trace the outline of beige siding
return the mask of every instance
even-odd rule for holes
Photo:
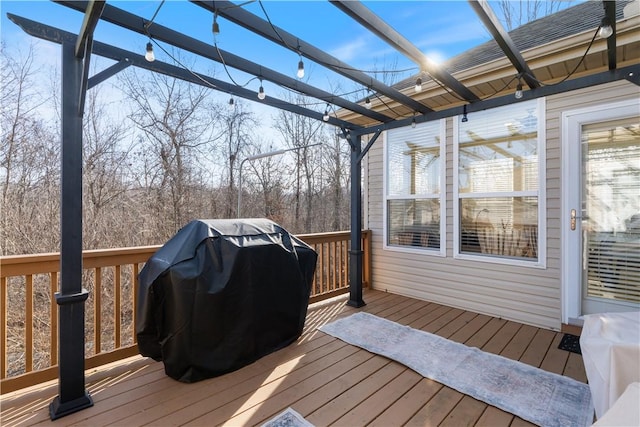
[[[367,216],[366,223],[373,232],[373,266],[372,281],[375,289],[396,293],[547,328],[558,330],[561,326],[561,148],[561,115],[563,111],[640,96],[639,86],[623,81],[546,98],[546,165],[547,169],[546,184],[547,233],[546,252],[546,268],[522,267],[456,259],[453,258],[453,119],[447,119],[447,171],[446,196],[447,210],[446,257],[440,257],[383,249],[383,147],[382,138],[371,149],[367,157],[366,208]]]

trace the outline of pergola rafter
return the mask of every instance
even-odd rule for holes
[[[102,14],[102,19],[123,28],[165,43],[175,47],[228,66],[303,94],[353,111],[381,122],[393,121],[393,118],[370,109],[298,80],[218,48],[212,45],[183,34],[156,23],[150,26],[146,25],[149,21],[141,17],[110,5],[106,5]],[[57,3],[85,13],[87,9],[86,4],[73,1],[55,1]]]
[[[469,4],[478,16],[500,47],[530,88],[536,88],[541,86],[536,79],[534,74],[529,67],[520,52],[516,47],[508,33],[496,17],[487,0],[469,0]]]
[[[423,70],[469,102],[478,101],[479,97],[461,83],[445,70],[435,65],[413,44],[360,2],[348,0],[330,0],[330,2],[356,21],[385,41],[415,63]]]
[[[213,13],[223,17],[277,44],[295,52],[319,64],[372,90],[404,105],[418,113],[427,113],[434,110],[393,88],[388,86],[365,73],[356,69],[299,38],[276,26],[272,26],[266,21],[228,1],[224,0],[207,1],[189,0],[193,3]]]
[[[145,70],[157,72],[165,75],[203,86],[249,100],[255,100],[255,92],[206,75],[193,72],[180,67],[157,60],[152,62],[146,61],[143,55],[112,46],[107,44],[95,41],[93,45],[93,54],[119,62],[94,76],[88,79],[90,88],[112,76],[123,69],[132,65]],[[75,43],[77,36],[72,33],[8,13],[9,19],[18,25],[29,35],[58,44]],[[268,97],[260,102],[273,107],[318,120],[323,120],[323,114],[273,97]],[[334,117],[329,117],[327,123],[337,126],[355,130],[362,127]]]

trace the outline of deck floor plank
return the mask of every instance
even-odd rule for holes
[[[508,321],[499,328],[499,329],[482,348],[485,351],[495,354],[501,354],[502,352],[517,333],[523,325],[515,322]]]
[[[482,348],[485,352],[490,350],[486,347],[489,342],[498,332],[506,323],[506,321],[502,319],[496,318],[490,318],[490,320],[486,323],[468,339],[464,341],[465,344],[472,347]]]
[[[336,421],[334,425],[341,426],[364,426],[371,422],[394,402],[402,396],[406,390],[415,386],[423,377],[414,371],[405,368],[400,375],[399,375],[390,382],[374,392],[366,399]]]
[[[352,346],[345,346],[324,356],[313,363],[304,364],[301,368],[297,367],[298,362],[303,360],[305,355],[286,363],[287,368],[270,378],[267,372],[228,388],[215,387],[215,381],[210,381],[217,393],[213,394],[204,393],[194,397],[191,402],[185,402],[175,403],[176,407],[172,412],[162,417],[162,423],[166,425],[175,425],[188,422],[205,415],[210,417],[224,420],[234,416],[239,409],[249,407],[254,403],[254,393],[257,399],[264,395],[266,389],[262,385],[270,390],[276,389],[280,384],[284,387],[296,384],[306,378],[314,375],[326,368],[343,360],[361,351]],[[212,423],[207,425],[216,425]]]
[[[307,417],[308,421],[317,426],[324,426],[333,424],[338,419],[344,415],[355,406],[371,395],[372,390],[376,390],[387,384],[407,369],[398,363],[390,362],[382,369],[377,371],[362,381],[308,415]],[[375,357],[385,359],[380,356]]]
[[[518,331],[518,332],[500,353],[504,357],[514,360],[519,360],[529,346],[538,329],[528,325],[522,325]]]
[[[406,424],[408,426],[414,427],[423,426],[437,426],[442,422],[462,399],[464,395],[448,387],[442,387],[433,398],[428,401]]]
[[[468,345],[467,343],[487,325],[490,321],[491,317],[483,315],[476,315],[472,320],[468,322],[461,328],[448,338],[451,340],[460,343],[464,343]]]
[[[554,338],[545,357],[540,365],[540,368],[546,371],[562,375],[564,372],[570,352],[568,351],[559,349],[558,347],[562,338],[563,334],[556,332]]]
[[[397,400],[374,420],[367,427],[384,427],[404,425],[411,417],[443,387],[443,385],[435,381],[423,377],[414,387],[406,392],[402,397]]]
[[[449,413],[449,414],[439,425],[443,427],[461,427],[474,426],[485,410],[488,405],[469,396],[464,396],[456,406],[454,410]]]
[[[299,414],[308,415],[335,400],[337,395],[340,400],[344,393],[361,383],[392,362],[382,357],[373,357],[361,365],[353,369],[348,375],[344,375],[333,380],[297,401],[292,406]]]
[[[578,381],[586,383],[587,382],[586,373],[584,366],[583,360],[581,355],[574,353],[570,353],[563,374],[572,378]]]
[[[522,355],[519,360],[532,366],[539,367],[547,354],[550,346],[555,336],[555,332],[548,330],[538,329],[535,334],[524,353]]]
[[[56,426],[151,425],[259,425],[291,406],[314,425],[359,426],[497,426],[530,427],[530,423],[419,375],[401,364],[350,345],[318,330],[323,325],[361,310],[471,346],[586,382],[582,357],[557,348],[562,334],[472,312],[380,291],[366,291],[365,296],[366,305],[358,310],[346,305],[346,297],[330,299],[310,306],[302,336],[293,344],[236,371],[214,378],[190,384],[179,383],[164,374],[164,365],[138,356],[87,371],[87,388],[95,402],[94,406],[51,423],[47,407],[57,392],[57,382],[52,382],[1,396],[3,426],[52,425]]]
[[[513,415],[492,406],[487,406],[484,412],[478,420],[475,426],[478,427],[509,427],[514,417]]]
[[[464,310],[459,316],[452,320],[435,332],[438,335],[449,339],[461,329],[471,322],[478,316],[476,313],[469,312]]]

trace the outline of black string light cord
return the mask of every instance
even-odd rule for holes
[[[212,84],[187,67],[149,35],[148,29],[154,22],[166,0],[161,0],[151,19],[144,24],[144,31],[151,41],[176,63],[208,86],[217,90],[221,89]],[[550,84],[544,83],[528,73],[526,74],[542,86],[553,86],[564,82],[575,74],[584,61],[594,43],[600,29],[601,24],[596,30],[586,50],[572,71],[560,81]],[[397,70],[365,70],[325,63],[319,60],[320,65],[352,71],[374,74],[399,74],[416,70],[419,67],[414,67]],[[231,74],[214,37],[214,46],[220,59],[226,74],[233,84],[244,89],[255,80],[262,80],[260,76],[253,77],[243,84],[238,83]],[[277,29],[273,24],[261,0],[257,0],[264,15],[272,29],[284,46],[293,51],[299,49],[289,45],[279,33]],[[522,77],[524,73],[519,73],[510,79],[503,87],[480,99],[486,100],[504,91],[517,79]],[[429,74],[435,83],[451,96],[461,101],[466,100]],[[375,92],[374,97],[381,102],[387,109],[395,114],[397,118],[410,116],[400,114]],[[319,102],[304,103],[299,106],[318,106],[332,101],[324,99]],[[365,89],[359,89],[335,96],[343,97],[363,91]],[[279,84],[277,85],[282,88],[304,96],[305,94]],[[255,1],[249,0],[243,3],[232,6],[234,7],[242,7]],[[415,117],[415,111],[411,114]]]

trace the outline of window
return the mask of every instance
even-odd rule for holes
[[[385,154],[385,242],[387,248],[399,248],[419,250],[425,253],[444,255],[445,197],[444,120],[419,124],[414,128],[409,127],[390,130],[386,133]]]
[[[455,241],[454,250],[457,257],[481,257],[496,262],[515,263],[522,262],[539,264],[543,258],[540,250],[544,242],[541,231],[544,217],[544,125],[543,120],[544,100],[534,100],[470,114],[467,122],[455,121],[454,130],[454,189]]]

